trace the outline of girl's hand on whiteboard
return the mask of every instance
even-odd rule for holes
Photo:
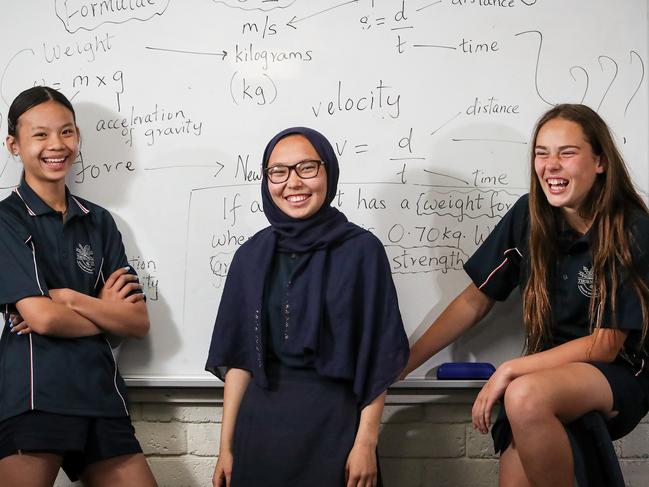
[[[212,481],[213,487],[230,487],[233,461],[233,457],[231,452],[225,451],[220,451]]]
[[[506,389],[513,379],[509,373],[508,368],[501,365],[482,388],[475,401],[472,410],[472,422],[474,429],[477,429],[484,434],[488,433],[491,422],[491,415],[494,404],[503,396]]]
[[[27,322],[25,322],[20,314],[10,314],[10,321],[9,325],[12,333],[16,333],[20,335],[30,334],[32,331]]]
[[[116,301],[125,300],[131,292],[141,288],[137,276],[128,273],[129,267],[125,267],[123,268],[119,268],[112,273],[106,281],[99,294],[99,298],[103,300]]]
[[[371,445],[367,445],[355,443],[348,457],[345,470],[346,482],[346,487],[376,487],[377,483],[377,473],[376,450]]]

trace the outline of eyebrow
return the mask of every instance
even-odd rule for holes
[[[559,147],[559,151],[572,148],[576,149],[580,149],[583,147],[576,145],[565,145]],[[536,144],[535,149],[543,149],[547,150],[548,148],[545,146],[541,145],[537,145]]]
[[[267,166],[268,167],[281,166],[288,167],[292,167],[298,164],[306,162],[323,162],[318,159],[308,158],[306,158],[295,163],[291,164],[284,162],[269,162]]]
[[[32,127],[32,129],[33,131],[38,130],[47,130],[51,129],[51,127],[41,126],[35,126],[37,127]],[[60,127],[60,128],[64,128],[72,126],[73,127],[76,125],[73,123],[67,123]]]

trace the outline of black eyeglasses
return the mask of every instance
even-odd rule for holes
[[[305,160],[291,166],[280,164],[274,165],[265,169],[263,169],[271,183],[277,184],[285,182],[289,179],[291,170],[294,170],[300,179],[309,179],[314,178],[318,175],[320,166],[326,164],[322,161],[318,160]]]

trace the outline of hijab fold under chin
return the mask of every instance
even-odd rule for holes
[[[277,143],[286,137],[293,135],[301,135],[307,138],[314,148],[323,162],[327,178],[327,190],[325,200],[320,209],[311,217],[304,219],[295,219],[286,214],[274,203],[268,187],[269,183],[265,175],[262,182],[262,200],[264,212],[271,225],[272,230],[277,236],[277,250],[287,252],[306,252],[323,249],[359,234],[359,227],[347,221],[346,216],[330,205],[336,195],[339,176],[339,165],[334,149],[325,137],[315,130],[303,127],[295,127],[284,130],[276,135],[268,144],[263,155],[263,169],[267,167],[270,157]]]

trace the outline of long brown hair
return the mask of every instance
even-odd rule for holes
[[[593,279],[593,293],[590,299],[589,318],[591,330],[601,327],[605,308],[609,309],[612,320],[611,326],[616,327],[616,293],[621,277],[627,277],[639,298],[643,320],[643,326],[640,344],[644,343],[648,330],[649,304],[649,287],[638,275],[634,267],[632,249],[633,242],[628,227],[628,218],[632,212],[649,212],[644,202],[634,187],[623,159],[613,140],[609,128],[599,115],[588,106],[577,104],[561,104],[551,109],[538,120],[533,133],[531,148],[531,181],[529,198],[530,228],[529,248],[530,274],[523,292],[523,306],[526,329],[526,353],[535,353],[548,346],[551,336],[551,313],[549,295],[546,282],[549,270],[553,268],[556,255],[555,244],[564,219],[559,208],[552,207],[545,196],[539,180],[534,169],[536,139],[541,128],[550,120],[563,119],[579,124],[587,141],[604,166],[604,173],[598,174],[579,212],[581,217],[592,222],[590,234]]]

